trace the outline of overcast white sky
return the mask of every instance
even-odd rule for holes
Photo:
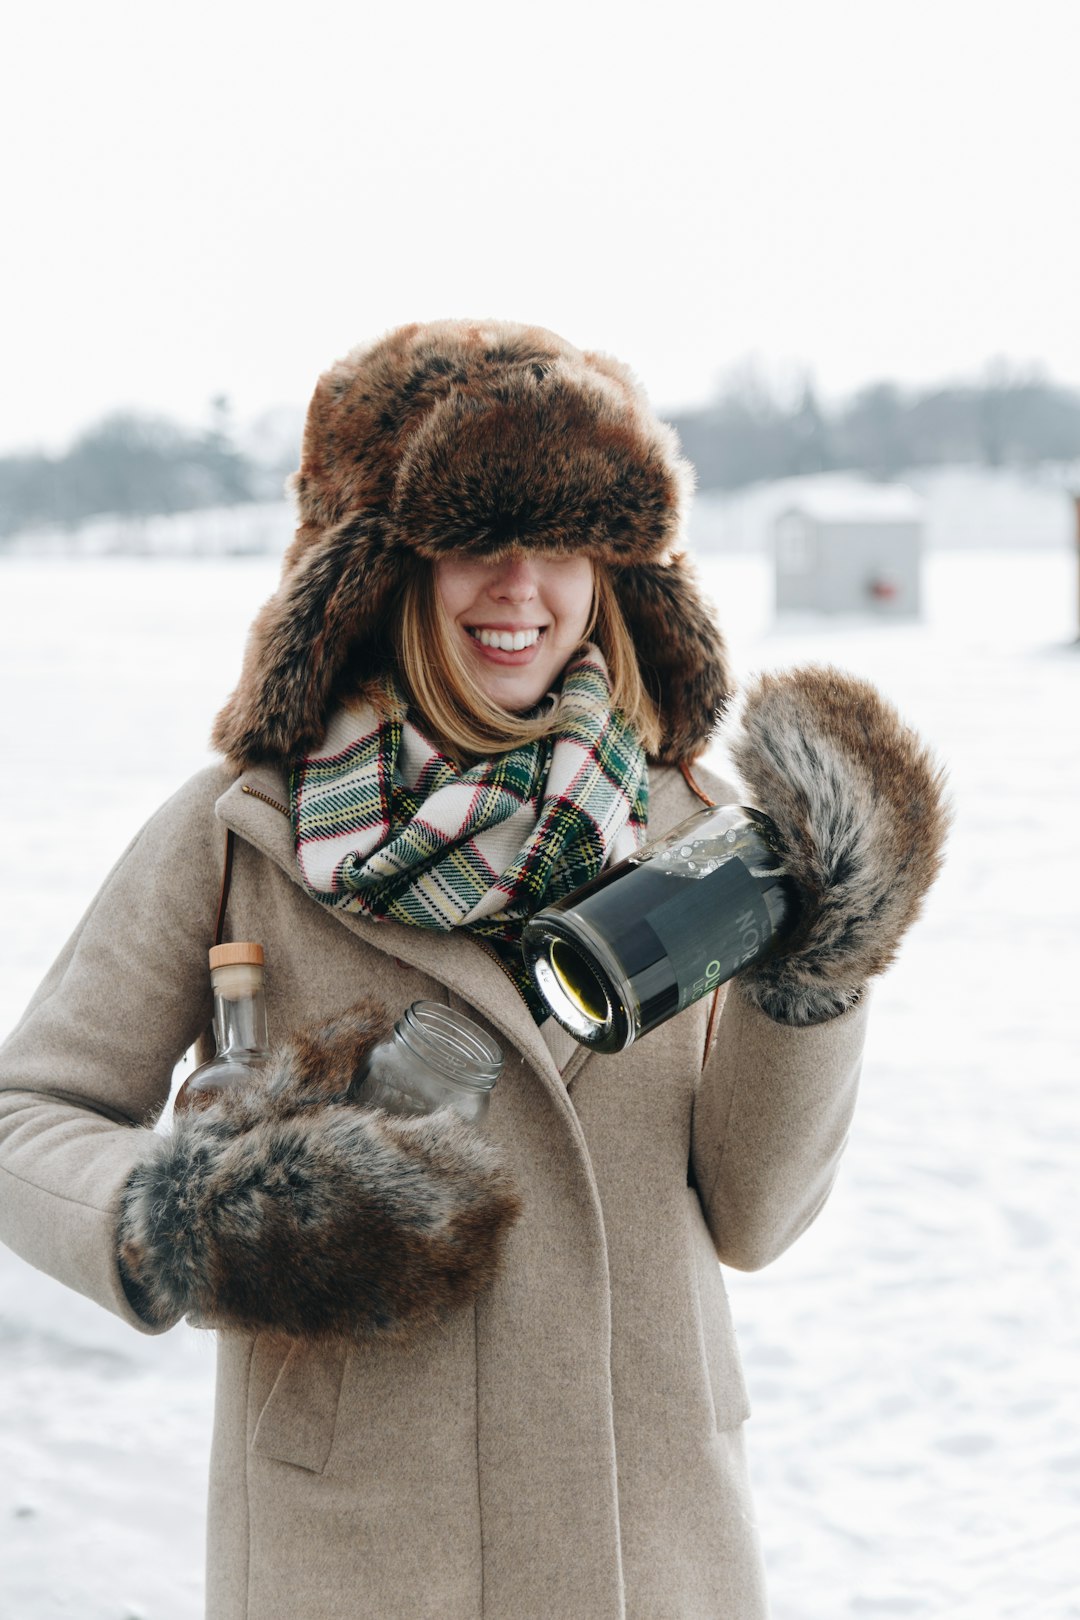
[[[806,365],[830,396],[882,375],[922,382],[977,372],[990,355],[1041,362],[1059,379],[1080,384],[1080,7],[1075,0],[811,0],[513,5],[484,0],[418,5],[311,0],[302,6],[195,0],[168,8],[138,0],[38,1],[6,22],[0,88],[4,236],[0,322],[0,449],[62,443],[74,430],[121,404],[205,421],[207,400],[224,391],[242,419],[272,404],[306,402],[317,373],[339,353],[405,320],[488,314],[548,325],[582,346],[607,349],[633,365],[662,411],[705,401],[723,370],[753,355],[778,375]]]

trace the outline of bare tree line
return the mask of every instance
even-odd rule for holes
[[[233,440],[226,401],[214,401],[212,425],[203,432],[188,430],[165,418],[132,412],[113,413],[86,431],[61,455],[30,453],[0,457],[0,536],[42,526],[70,527],[97,515],[146,516],[245,503],[281,493],[281,476],[239,449]]]
[[[674,419],[686,452],[698,471],[699,487],[733,489],[761,480],[841,469],[858,470],[878,478],[894,477],[905,469],[955,463],[1000,467],[1072,462],[1080,457],[1080,393],[1053,383],[1035,371],[1014,369],[999,362],[981,380],[908,390],[888,381],[873,383],[832,409],[823,406],[808,379],[786,394],[750,367],[731,374],[710,406]]]

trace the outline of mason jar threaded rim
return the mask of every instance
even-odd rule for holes
[[[470,1018],[443,1004],[426,1000],[411,1003],[396,1026],[395,1033],[418,1056],[452,1084],[473,1090],[490,1091],[498,1080],[503,1064],[503,1055],[497,1043]]]

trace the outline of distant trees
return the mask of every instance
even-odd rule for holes
[[[906,468],[957,462],[997,466],[1080,459],[1080,393],[1052,383],[1036,371],[1014,369],[997,361],[980,381],[907,391],[888,381],[871,384],[830,412],[821,405],[808,379],[786,393],[768,384],[757,370],[745,367],[731,374],[710,406],[674,419],[686,453],[696,466],[701,488],[732,488],[763,479],[844,468],[889,478]]]
[[[256,468],[231,442],[226,401],[215,400],[212,426],[203,433],[191,432],[166,419],[133,413],[115,413],[88,430],[62,455],[28,454],[0,458],[0,535],[47,524],[73,525],[87,517],[103,514],[138,516],[250,501],[256,496]]]
[[[686,454],[697,468],[701,486],[733,487],[766,478],[822,471],[836,464],[832,431],[809,380],[804,380],[790,402],[782,398],[753,366],[740,368],[728,376],[714,404],[701,411],[674,419]]]

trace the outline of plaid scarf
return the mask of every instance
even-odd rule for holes
[[[599,651],[590,645],[568,666],[555,702],[557,726],[553,734],[462,770],[437,749],[406,712],[395,688],[388,684],[386,712],[341,709],[333,716],[319,752],[307,756],[290,773],[290,805],[301,881],[311,896],[326,906],[433,930],[465,929],[497,956],[540,1024],[548,1014],[525,968],[520,946],[521,925],[540,905],[561,899],[642,844],[647,816],[647,766],[641,743],[611,705],[607,669]]]

